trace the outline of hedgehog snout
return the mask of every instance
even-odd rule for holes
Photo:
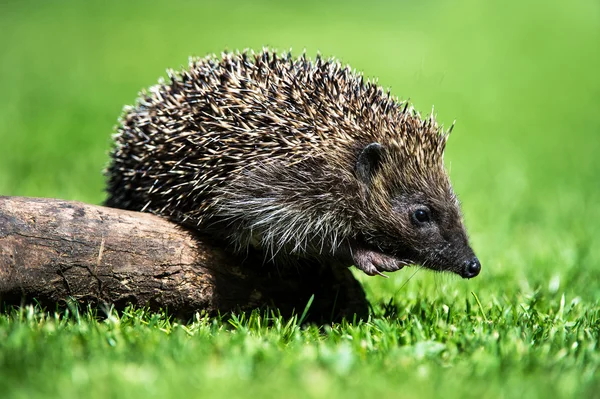
[[[471,278],[475,277],[479,274],[481,270],[481,266],[480,262],[477,257],[474,256],[474,257],[464,262],[463,267],[461,274],[462,278]]]

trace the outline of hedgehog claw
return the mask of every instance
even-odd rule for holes
[[[378,275],[386,278],[390,277],[382,273],[384,271],[392,272],[400,269],[404,266],[395,258],[375,251],[359,249],[353,251],[353,258],[355,266],[370,276]]]
[[[376,274],[382,277],[387,279],[388,278],[390,277],[384,274],[378,270],[376,270]]]

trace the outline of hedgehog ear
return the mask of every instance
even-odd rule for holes
[[[358,157],[355,167],[356,173],[360,180],[368,186],[370,186],[373,177],[379,168],[381,163],[384,152],[384,147],[380,144],[375,142],[367,145],[361,152]]]

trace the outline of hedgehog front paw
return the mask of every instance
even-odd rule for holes
[[[378,275],[388,277],[381,273],[385,271],[390,272],[399,270],[404,267],[404,263],[392,256],[386,255],[376,251],[365,249],[354,249],[352,255],[356,267],[371,276]]]

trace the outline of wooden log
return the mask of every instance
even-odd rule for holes
[[[363,289],[347,269],[335,268],[308,261],[296,268],[284,270],[264,261],[264,257],[256,253],[240,256],[232,254],[218,244],[154,215],[127,211],[63,200],[17,197],[0,197],[0,302],[16,305],[35,301],[47,307],[74,299],[80,303],[109,303],[120,309],[129,303],[154,309],[167,309],[169,313],[186,318],[198,311],[216,312],[245,311],[266,306],[279,309],[282,314],[302,313],[310,298],[315,296],[308,313],[312,320],[330,321],[357,316],[363,319],[369,312]]]

